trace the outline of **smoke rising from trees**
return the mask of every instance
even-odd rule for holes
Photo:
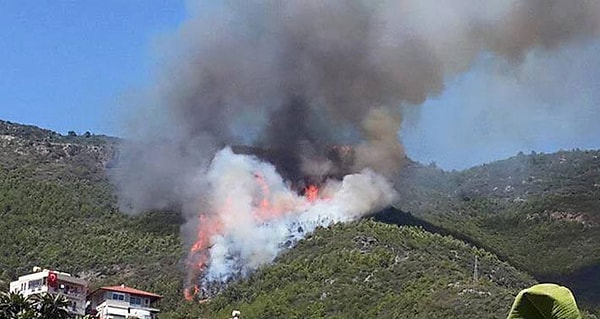
[[[114,175],[123,209],[134,212],[180,205],[187,216],[194,216],[210,202],[208,189],[212,186],[207,175],[211,162],[217,151],[228,145],[249,145],[271,150],[287,159],[275,169],[290,181],[303,175],[338,173],[340,169],[324,155],[332,145],[354,145],[355,161],[343,174],[355,173],[367,168],[387,176],[394,175],[405,156],[398,134],[402,121],[401,106],[422,104],[427,98],[441,94],[448,80],[469,70],[481,55],[485,54],[506,62],[507,67],[519,66],[531,50],[551,50],[566,46],[575,46],[600,33],[600,1],[524,0],[490,0],[483,3],[471,0],[455,0],[442,3],[434,0],[334,1],[268,1],[225,1],[211,7],[200,5],[191,11],[191,17],[165,45],[171,57],[151,93],[152,101],[136,113],[135,132],[122,147],[119,166]],[[184,227],[184,238],[192,230]]]
[[[124,201],[135,210],[162,207],[172,202],[186,202],[190,192],[217,149],[228,144],[251,144],[292,154],[287,172],[302,174],[303,152],[309,149],[318,154],[332,144],[359,144],[356,170],[367,166],[388,174],[395,170],[389,164],[404,157],[403,149],[389,130],[373,130],[378,127],[400,127],[401,119],[399,106],[405,104],[420,105],[427,97],[441,94],[446,80],[467,70],[479,55],[490,53],[517,66],[531,49],[545,50],[574,44],[598,34],[600,27],[600,3],[593,1],[528,0],[524,1],[492,0],[483,4],[468,0],[457,0],[443,4],[433,0],[369,1],[343,1],[226,1],[212,9],[199,5],[169,43],[172,58],[155,88],[159,121],[148,120],[138,131],[144,142],[132,139],[122,150],[121,171],[117,179]],[[168,129],[155,132],[158,127]]]

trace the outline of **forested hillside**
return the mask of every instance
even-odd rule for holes
[[[338,225],[317,231],[278,259],[275,265],[262,269],[243,282],[234,285],[217,298],[202,306],[206,317],[223,318],[234,307],[241,310],[247,318],[495,318],[505,318],[507,314],[515,292],[533,283],[532,278],[501,262],[493,255],[452,238],[433,234],[416,227],[388,225],[372,221],[365,221],[346,225]],[[478,259],[478,280],[473,277],[476,255]]]
[[[79,275],[92,281],[93,285],[126,283],[144,289],[159,291],[166,296],[165,305],[169,307],[179,301],[182,283],[179,263],[183,253],[179,236],[179,216],[172,212],[151,212],[135,217],[122,214],[117,210],[115,193],[106,176],[107,168],[113,163],[117,140],[102,136],[87,135],[79,136],[63,136],[47,130],[0,121],[0,288],[7,291],[9,281],[30,271],[35,266],[57,269]]]
[[[242,309],[247,318],[288,316],[293,317],[375,317],[469,318],[482,317],[502,318],[508,312],[512,299],[519,289],[538,280],[556,280],[574,288],[576,297],[590,307],[600,305],[600,287],[595,279],[600,273],[600,249],[596,244],[600,238],[600,151],[579,151],[524,155],[458,172],[448,172],[410,162],[395,182],[400,194],[396,209],[374,217],[381,222],[367,221],[321,229],[279,258],[275,264],[261,269],[246,279],[233,284],[210,302],[202,304],[183,302],[182,294],[184,249],[178,233],[182,221],[179,212],[147,212],[138,216],[129,216],[118,211],[115,190],[107,177],[117,160],[117,139],[88,133],[78,136],[73,133],[65,136],[35,127],[0,121],[0,288],[7,289],[9,281],[37,266],[60,269],[89,279],[93,286],[122,283],[163,294],[163,318],[197,318],[200,314],[221,318],[234,308]],[[473,275],[475,255],[480,259],[479,278],[475,282]]]
[[[600,281],[588,279],[600,277],[600,246],[596,245],[600,238],[600,151],[574,151],[545,154],[518,155],[509,159],[480,166],[459,172],[447,172],[431,167],[416,165],[403,172],[403,176],[396,181],[403,197],[396,204],[397,208],[410,213],[467,240],[496,253],[503,259],[543,280],[559,281],[572,287],[581,300],[596,306],[600,303]]]

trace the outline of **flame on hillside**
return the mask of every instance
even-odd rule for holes
[[[190,246],[187,262],[189,272],[184,294],[185,300],[204,300],[212,295],[211,283],[222,283],[246,274],[259,266],[272,261],[280,250],[291,247],[308,233],[320,226],[326,227],[332,223],[353,220],[372,210],[389,204],[395,195],[390,185],[381,176],[369,171],[348,175],[342,180],[326,180],[322,185],[310,184],[299,195],[290,183],[286,183],[276,171],[274,166],[253,156],[234,154],[228,147],[216,154],[209,172],[211,190],[208,201],[209,209],[198,214],[195,240]]]
[[[523,0],[519,1],[493,0],[474,6],[473,1],[457,0],[440,11],[440,2],[435,0],[331,1],[251,1],[226,1],[226,5],[199,5],[166,47],[182,49],[168,56],[176,58],[159,78],[164,81],[152,87],[147,112],[135,113],[134,122],[127,125],[137,139],[125,143],[119,155],[119,168],[114,177],[120,193],[121,208],[132,213],[181,205],[186,222],[182,229],[184,240],[190,245],[185,297],[192,299],[206,295],[210,282],[226,282],[273,260],[280,250],[289,247],[316,227],[352,220],[392,202],[395,193],[383,176],[394,177],[406,158],[399,134],[405,108],[441,94],[448,82],[482,64],[491,65],[499,73],[516,74],[525,79],[546,68],[519,67],[529,60],[548,65],[537,53],[560,48],[577,48],[583,43],[594,43],[600,34],[600,1]],[[253,156],[236,154],[223,146],[247,142],[249,149],[268,149],[276,152],[269,164]],[[328,148],[342,142],[354,147]]]

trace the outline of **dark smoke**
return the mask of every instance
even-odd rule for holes
[[[325,155],[332,145],[351,144],[356,146],[355,162],[345,173],[369,167],[383,174],[394,174],[405,155],[397,135],[401,121],[400,106],[406,104],[418,105],[443,91],[445,81],[467,70],[481,53],[490,54],[517,66],[531,50],[547,50],[566,45],[575,45],[598,34],[600,27],[600,1],[526,0],[489,0],[484,3],[472,0],[438,1],[431,0],[347,1],[307,1],[225,1],[213,8],[199,7],[190,20],[184,23],[169,48],[177,51],[156,88],[161,112],[167,119],[146,122],[137,138],[123,146],[119,170],[115,176],[124,207],[136,211],[183,203],[192,211],[201,206],[200,197],[206,187],[204,173],[215,151],[226,145],[248,144],[273,150],[285,158],[277,169],[289,180],[305,174],[328,174],[341,169]]]
[[[289,180],[294,180],[302,177],[302,159],[299,154],[304,154],[306,150],[302,147],[306,145],[324,145],[317,134],[320,133],[310,126],[311,122],[309,118],[310,109],[302,96],[292,96],[284,102],[287,104],[270,114],[270,119],[264,130],[264,137],[260,139],[261,147],[268,149],[272,149],[276,157],[281,159],[280,163],[277,163],[281,175]]]

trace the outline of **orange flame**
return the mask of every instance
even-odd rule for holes
[[[223,232],[223,223],[219,217],[228,215],[232,210],[231,203],[233,199],[229,196],[221,208],[217,210],[220,214],[200,214],[197,229],[196,240],[190,248],[188,259],[186,263],[191,270],[188,279],[188,284],[183,293],[186,300],[191,301],[196,300],[201,292],[200,288],[197,284],[198,278],[201,277],[206,270],[210,259],[209,250],[212,244],[211,241],[212,237]],[[284,214],[293,212],[288,208],[280,207],[271,204],[271,192],[268,184],[263,175],[259,172],[254,173],[255,180],[261,191],[259,198],[256,198],[253,214],[257,222],[262,222],[272,220]],[[312,203],[319,199],[321,195],[318,186],[314,185],[310,185],[305,189],[304,196],[308,202]],[[198,302],[207,301],[203,299]]]
[[[277,217],[286,212],[280,208],[273,206],[270,201],[271,197],[271,192],[269,186],[261,173],[257,172],[254,175],[257,183],[261,189],[262,197],[259,203],[257,208],[254,212],[255,218],[259,221],[266,221]]]
[[[270,208],[270,204],[269,200],[270,196],[270,191],[269,187],[261,173],[255,173],[254,177],[255,176],[256,180],[260,187],[262,191],[262,200],[260,201],[259,208],[260,211],[268,211]]]
[[[305,190],[305,196],[309,202],[313,202],[317,200],[319,196],[319,190],[317,186],[315,185],[309,185]]]
[[[197,285],[192,286],[194,287],[188,287],[184,289],[184,296],[185,300],[190,301],[192,301],[199,291],[199,289]]]
[[[221,232],[222,228],[221,222],[215,217],[202,214],[199,217],[196,240],[190,249],[187,264],[192,270],[191,278],[188,280],[195,281],[200,274],[206,269],[208,260],[209,260],[208,250],[211,244],[210,240],[212,236]],[[190,282],[190,286],[184,289],[184,298],[189,301],[193,300],[195,296],[199,293],[199,288],[195,283]]]

